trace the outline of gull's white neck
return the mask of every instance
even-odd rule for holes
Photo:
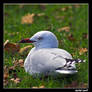
[[[58,45],[56,44],[39,44],[34,48],[38,49],[47,48],[58,48]]]

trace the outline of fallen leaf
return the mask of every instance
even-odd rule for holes
[[[87,33],[83,33],[83,39],[86,39],[84,38],[88,39],[88,34]]]
[[[4,66],[4,77],[3,75],[4,79],[7,79],[9,77],[9,73],[8,68],[7,66]]]
[[[46,5],[44,4],[43,4],[39,6],[41,10],[45,10],[46,9]]]
[[[5,51],[6,51],[13,54],[19,51],[20,47],[19,44],[14,43],[10,43],[9,40],[6,40],[4,44],[4,47]]]
[[[21,23],[24,24],[32,24],[33,23],[35,14],[33,12],[32,14],[28,13],[28,14],[22,17]]]
[[[82,55],[87,52],[88,52],[88,49],[86,48],[80,48],[79,50],[79,54]]]
[[[38,86],[31,87],[34,88],[45,88],[45,86],[44,85],[37,87]]]
[[[17,84],[21,82],[20,78],[11,78],[10,80]]]
[[[9,75],[8,73],[4,73],[4,79],[6,79],[10,76]]]
[[[60,9],[62,11],[66,11],[68,8],[69,7],[65,7]]]
[[[38,13],[37,16],[44,16],[46,14],[44,13]]]
[[[19,64],[18,60],[15,60],[13,61],[14,67],[19,66]]]
[[[31,88],[40,88],[35,86],[33,87]]]
[[[5,12],[4,14],[5,16],[9,16],[9,14]]]
[[[66,16],[55,16],[56,19],[63,20],[65,17]]]
[[[65,86],[64,88],[78,88],[79,86],[78,82],[77,81],[73,81],[72,83]]]
[[[45,88],[45,86],[43,85],[38,88]]]
[[[13,62],[14,66],[11,68],[14,68],[18,66],[23,67],[24,67],[24,60],[23,59],[15,60],[15,58]]]
[[[73,35],[74,34],[70,34],[69,33],[68,38],[70,41],[75,41],[75,39]]]
[[[8,83],[8,80],[7,80],[9,76],[8,67],[6,66],[4,66],[4,70],[3,79],[3,84],[5,87]]]
[[[32,47],[32,45],[27,45],[29,46],[26,46],[22,48],[19,50],[19,54],[22,55],[28,54],[29,51]]]
[[[19,7],[20,8],[24,8],[24,4],[20,4]]]
[[[70,31],[70,27],[68,26],[64,26],[66,27],[59,28],[58,31],[59,32],[63,31],[68,32]]]
[[[80,88],[87,88],[88,86],[88,84],[86,83],[80,83]]]
[[[11,72],[16,72],[16,68],[15,70],[16,67],[15,66],[11,66],[10,68],[9,66],[9,74],[13,73]]]
[[[79,4],[75,4],[74,6],[75,8],[79,8],[81,6]]]
[[[19,63],[20,67],[24,67],[24,60],[23,59],[19,59]]]
[[[5,80],[4,78],[3,83],[4,86],[8,85],[8,80]]]

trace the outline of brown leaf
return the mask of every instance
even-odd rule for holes
[[[20,55],[25,55],[25,52],[27,55],[29,51],[32,47],[32,45],[27,45],[29,46],[26,46],[20,49],[19,52]]]
[[[72,83],[65,86],[64,88],[78,88],[79,86],[78,82],[77,81],[73,81]]]
[[[58,31],[59,32],[63,31],[68,32],[70,31],[70,27],[68,26],[64,26],[66,27],[59,28]]]
[[[14,67],[19,66],[19,64],[18,60],[15,60],[13,61]]]
[[[9,73],[8,68],[7,66],[4,66],[4,77],[3,75],[4,79],[7,79],[9,77]]]
[[[3,80],[3,84],[5,87],[8,83],[8,80],[3,79],[5,80]]]
[[[19,7],[19,8],[23,8],[24,6],[24,4],[20,4]]]
[[[65,17],[66,16],[55,16],[56,19],[63,20]]]
[[[16,66],[24,67],[24,60],[22,59],[18,59],[20,60],[15,60],[13,61],[14,67],[13,65],[14,69]]]
[[[35,14],[33,12],[32,14],[28,13],[28,14],[22,17],[21,23],[24,24],[32,24],[33,23]]]
[[[87,88],[88,86],[88,84],[86,83],[81,83],[80,86],[80,88]]]
[[[63,11],[66,11],[68,8],[69,7],[64,7],[59,10]]]
[[[45,88],[45,86],[43,85],[38,88]]]
[[[42,4],[39,6],[41,10],[45,10],[46,9],[46,5],[44,4]]]
[[[9,75],[8,73],[4,73],[4,79],[6,79],[10,76]]]
[[[75,8],[79,8],[81,6],[79,4],[75,4],[74,6]]]
[[[45,88],[45,86],[43,85],[38,87],[36,86],[31,87],[33,88]]]
[[[24,67],[24,60],[23,59],[19,59],[19,63],[20,67]]]
[[[87,52],[88,52],[88,49],[86,48],[80,48],[79,50],[79,54],[82,55]]]
[[[13,54],[19,51],[20,47],[19,44],[14,43],[10,43],[9,40],[6,40],[4,44],[4,47],[5,51],[6,51]]]
[[[34,86],[31,88],[40,88],[35,86]]]
[[[44,13],[38,13],[37,16],[44,16],[46,14]]]
[[[83,33],[83,39],[86,39],[84,38],[88,39],[88,34],[87,33]]]
[[[74,34],[70,34],[69,33],[68,38],[70,41],[75,41],[75,39],[73,35]]]
[[[10,80],[17,84],[21,82],[20,78],[11,78]]]
[[[6,86],[8,84],[8,80],[7,80],[9,76],[8,67],[6,66],[4,66],[4,70],[3,79],[4,86]]]

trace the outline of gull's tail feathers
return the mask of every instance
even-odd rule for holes
[[[55,70],[55,72],[62,74],[74,74],[78,72],[77,70]]]
[[[75,70],[77,69],[72,66],[73,64],[85,62],[85,60],[79,59],[66,59],[66,64],[62,67],[60,67],[55,70],[55,72],[62,74],[74,74],[78,72],[79,71]]]

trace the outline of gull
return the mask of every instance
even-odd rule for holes
[[[38,32],[35,34],[30,38],[26,38],[20,41],[20,43],[32,43],[34,46],[29,53],[25,60],[24,65],[25,71],[29,73],[30,75],[39,74],[44,74],[44,75],[56,73],[61,74],[74,74],[78,72],[76,68],[76,64],[75,66],[76,63],[85,62],[85,60],[77,59],[73,59],[71,54],[65,50],[63,49],[58,48],[58,42],[57,38],[54,33],[53,33],[49,31],[41,31],[39,32]]]

